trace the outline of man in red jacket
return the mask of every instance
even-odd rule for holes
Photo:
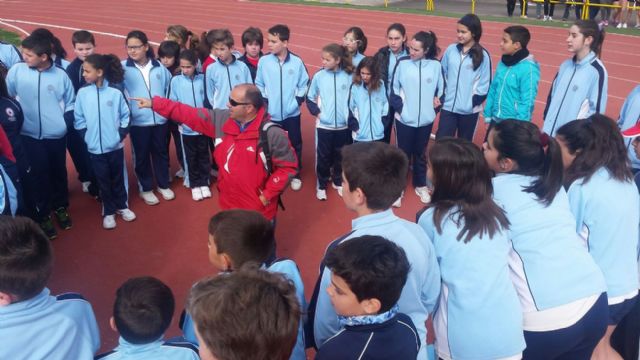
[[[217,142],[213,154],[213,158],[219,168],[217,186],[219,194],[219,204],[222,209],[239,208],[260,211],[268,220],[274,220],[277,212],[278,199],[297,171],[297,158],[285,132],[278,126],[267,127],[266,135],[271,161],[271,172],[267,168],[267,161],[264,150],[259,146],[260,128],[265,129],[264,125],[269,122],[270,116],[267,112],[260,92],[253,84],[241,84],[233,88],[227,105],[228,110],[211,110],[203,108],[196,108],[161,97],[150,99],[135,98],[141,108],[151,108],[159,114],[169,119],[185,124],[195,131],[212,138]]]

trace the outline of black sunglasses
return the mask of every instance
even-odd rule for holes
[[[228,101],[231,106],[235,107],[241,105],[251,105],[251,103],[247,103],[239,102],[236,101],[230,97],[229,97]]]

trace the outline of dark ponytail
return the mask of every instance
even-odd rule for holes
[[[601,56],[602,48],[605,37],[605,32],[604,28],[601,29],[596,21],[592,20],[578,20],[573,24],[579,28],[581,34],[585,37],[592,37],[593,40],[590,46],[591,50],[600,58]]]
[[[125,39],[125,44],[127,43],[129,39],[134,38],[140,40],[143,45],[149,45],[146,54],[147,58],[151,59],[155,59],[155,54],[153,49],[149,44],[148,38],[146,34],[143,32],[139,30],[133,30],[127,34],[126,41]]]
[[[351,75],[354,71],[354,67],[352,63],[351,56],[348,51],[344,47],[340,45],[335,43],[331,43],[322,48],[322,52],[326,52],[330,54],[334,59],[340,59],[340,68],[344,70],[347,74]]]
[[[49,30],[45,28],[36,28],[31,34],[35,36],[41,36],[47,38],[51,44],[52,52],[55,56],[62,59],[66,59],[67,53],[62,44],[59,38],[58,38]]]
[[[480,40],[482,36],[482,27],[481,22],[477,15],[473,14],[465,14],[457,23],[466,27],[471,33],[474,40],[474,44],[469,51],[470,57],[471,55],[473,65],[473,69],[476,70],[480,67],[484,58],[483,49],[480,44]]]
[[[366,51],[368,43],[368,40],[363,31],[360,27],[350,27],[344,34],[345,36],[350,33],[353,35],[354,39],[357,43],[357,48],[359,53],[362,54]]]
[[[556,134],[557,140],[564,143],[571,154],[575,154],[575,158],[572,163],[566,170],[565,186],[568,187],[575,181],[582,178],[586,183],[596,171],[603,167],[607,169],[611,177],[619,181],[631,181],[633,176],[630,170],[630,163],[621,133],[613,120],[601,114],[595,114],[586,119],[572,121],[559,128]]]
[[[541,132],[537,126],[530,122],[515,120],[505,120],[495,125],[491,133],[494,148],[499,152],[499,159],[509,158],[517,163],[517,168],[510,173],[538,177],[530,186],[524,188],[525,192],[534,193],[540,202],[546,205],[551,203],[562,186],[563,182],[563,171],[562,154],[558,143],[551,137]]]
[[[109,82],[113,84],[120,83],[124,80],[124,70],[119,59],[116,55],[112,54],[103,55],[99,54],[92,54],[86,57],[85,62],[89,63],[97,70],[102,70],[104,74],[104,78]]]
[[[425,59],[436,59],[441,49],[437,45],[437,37],[433,31],[426,32],[424,31],[420,31],[413,36],[413,40],[414,39],[422,44],[423,50],[426,50],[425,55],[424,54]]]

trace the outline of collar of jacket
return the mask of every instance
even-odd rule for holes
[[[528,49],[524,48],[519,50],[515,53],[511,55],[502,55],[501,61],[507,66],[512,66],[516,64],[529,56],[529,52]]]
[[[135,67],[135,62],[129,57],[126,62],[126,66],[133,67]],[[156,59],[148,59],[151,61],[152,65],[152,67],[156,67],[161,65],[160,64]]]
[[[590,51],[588,55],[580,61],[577,60],[577,55],[574,55],[572,59],[574,65],[581,65],[590,63],[596,58],[596,54],[592,51]]]
[[[268,121],[270,117],[266,110],[266,106],[262,106],[258,111],[255,118],[251,122],[248,127],[243,130],[245,131],[240,131],[240,127],[235,119],[229,118],[223,126],[223,132],[229,135],[236,136],[239,138],[258,138],[258,133],[261,125],[264,121]]]

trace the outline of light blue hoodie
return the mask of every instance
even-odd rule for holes
[[[120,133],[129,126],[130,118],[130,111],[124,95],[120,90],[110,86],[106,78],[100,88],[95,84],[89,84],[83,87],[78,91],[74,113],[75,119],[74,124],[74,128],[78,130],[86,129],[86,133],[84,137],[89,152],[93,154],[102,154],[114,151],[123,148]]]
[[[126,95],[130,98],[138,97],[152,99],[154,96],[167,97],[171,79],[171,73],[155,59],[149,59],[152,63],[152,68],[149,75],[149,89],[146,84],[142,72],[136,66],[131,58],[122,61],[122,65],[125,71],[124,80],[124,87]],[[164,124],[168,120],[157,113],[147,108],[140,108],[137,104],[135,100],[130,100],[129,105],[131,112],[131,126],[151,126]]]
[[[389,108],[384,82],[380,81],[380,85],[378,89],[371,94],[365,84],[354,84],[350,87],[349,96],[349,112],[357,119],[359,126],[359,130],[353,133],[353,140],[358,141],[371,141],[383,139],[384,134],[384,127],[382,118],[388,114]]]
[[[349,94],[349,90],[352,83],[352,76],[343,70],[333,71],[322,69],[313,76],[307,95],[307,107],[312,115],[317,116],[318,120],[317,127],[319,128],[335,130],[347,128],[347,122],[349,111],[348,102]]]
[[[396,112],[394,117],[405,125],[412,127],[421,127],[431,125],[435,119],[436,115],[434,107],[434,97],[441,97],[444,90],[444,81],[441,64],[438,60],[426,59],[412,60],[408,55],[398,60],[392,79],[392,90],[390,96],[390,100],[391,105]]]
[[[197,108],[201,108],[204,107],[205,92],[204,85],[204,75],[199,73],[192,78],[191,78],[181,74],[172,78],[169,95],[169,99]],[[200,135],[200,133],[194,131],[185,124],[180,124],[180,131],[183,135],[188,136]]]
[[[543,131],[553,137],[556,131],[563,125],[573,120],[586,118],[595,113],[605,113],[607,103],[608,75],[603,63],[594,52],[590,52],[585,58],[578,62],[575,57],[562,62],[554,80],[547,99],[547,103],[544,113],[544,122]]]
[[[208,66],[206,70],[206,95],[213,109],[227,109],[227,104],[231,91],[236,85],[249,83],[253,84],[250,71],[246,64],[232,56],[230,64],[226,64],[219,60]]]
[[[18,63],[9,70],[6,80],[9,95],[16,98],[22,107],[24,114],[24,121],[20,134],[36,139],[59,139],[65,136],[67,132],[67,124],[65,120],[65,113],[73,111],[75,98],[73,85],[65,71],[59,67],[53,65],[42,71],[31,68],[25,63]]]
[[[444,53],[441,62],[446,85],[444,92],[443,110],[464,115],[480,112],[482,103],[487,97],[492,79],[491,76],[492,67],[491,58],[489,52],[483,48],[483,59],[480,65],[477,69],[473,70],[473,61],[469,53],[462,52],[462,45],[456,43],[449,46]]]
[[[260,89],[262,96],[268,100],[268,111],[271,116],[271,120],[277,122],[300,114],[300,105],[304,99],[307,89],[309,81],[308,73],[301,58],[289,51],[282,63],[275,54],[268,54],[261,57],[258,63],[258,67],[255,81],[255,85]]]
[[[640,119],[640,85],[637,85],[630,93],[627,97],[622,107],[618,121],[619,128],[623,131],[636,125]],[[632,169],[640,169],[640,159],[637,158],[635,151],[632,145],[633,138],[626,138],[624,139],[628,152],[628,156],[631,162]]]

